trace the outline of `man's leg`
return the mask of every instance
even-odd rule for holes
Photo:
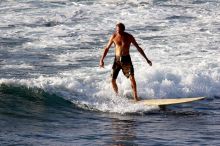
[[[118,87],[116,83],[116,79],[112,79],[112,85],[114,92],[115,90],[116,95],[118,95]]]
[[[131,86],[133,91],[133,96],[135,101],[139,101],[140,99],[137,95],[137,90],[136,83],[134,75],[130,75]]]

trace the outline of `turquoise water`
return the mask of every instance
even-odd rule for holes
[[[27,0],[12,1],[4,0],[0,2],[0,127],[0,145],[126,145],[177,145],[181,146],[190,145],[211,145],[215,146],[220,144],[219,138],[220,134],[219,122],[220,76],[220,43],[219,39],[220,35],[220,13],[218,0],[207,1],[203,0],[184,1],[152,0],[147,1],[121,0],[112,1],[106,0],[77,1],[73,0],[41,0],[37,1]],[[205,100],[168,107],[165,112],[156,107],[133,104],[126,98],[131,96],[130,82],[120,72],[117,82],[119,86],[119,97],[115,96],[110,86],[110,75],[115,52],[112,47],[105,59],[105,69],[99,68],[99,60],[103,52],[103,49],[114,30],[115,25],[119,22],[123,22],[126,27],[126,31],[134,35],[137,41],[154,65],[149,66],[133,46],[131,48],[131,56],[134,67],[138,90],[138,95],[144,99],[157,98],[176,98],[206,96]]]

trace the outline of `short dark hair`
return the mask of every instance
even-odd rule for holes
[[[120,28],[120,30],[125,31],[125,25],[122,23],[118,23],[116,26]]]

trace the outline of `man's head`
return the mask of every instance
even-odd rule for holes
[[[122,23],[118,23],[116,26],[116,30],[118,33],[126,31],[125,30],[125,25]]]

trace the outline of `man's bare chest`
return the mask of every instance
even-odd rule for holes
[[[127,37],[123,37],[119,36],[120,37],[115,37],[114,40],[113,40],[116,45],[119,46],[129,45],[131,43]]]

